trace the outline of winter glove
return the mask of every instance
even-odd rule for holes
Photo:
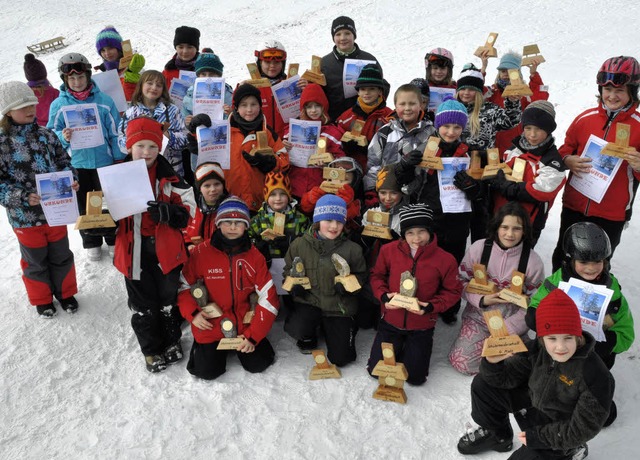
[[[182,206],[163,202],[149,201],[147,203],[148,207],[147,209],[153,221],[157,223],[165,223],[172,227],[172,228],[181,229],[188,225],[190,216],[188,211]]]
[[[290,291],[290,294],[293,296],[305,298],[307,294],[307,290],[301,285],[299,284],[295,284]]]
[[[354,199],[355,195],[355,193],[352,187],[348,184],[344,184],[337,190],[336,195],[337,196],[343,199],[347,205],[351,203]]]
[[[369,191],[365,192],[364,199],[364,203],[366,208],[372,208],[378,205],[379,201],[377,193],[374,189]]]
[[[344,285],[340,282],[336,282],[334,285],[334,289],[335,293],[339,296],[345,296],[351,294],[346,289]]]
[[[496,191],[510,201],[521,201],[534,202],[536,201],[526,190],[525,182],[514,182],[507,179],[503,170],[498,170],[497,175],[489,181],[491,189]]]
[[[269,242],[265,240],[257,240],[253,243],[256,248],[263,256],[264,257],[268,267],[270,268],[271,263],[271,259],[272,259],[269,247]]]
[[[362,155],[366,156],[368,152],[367,146],[360,146],[357,142],[353,140],[347,141],[342,141],[342,149],[348,156],[353,157],[358,155]]]
[[[400,164],[402,165],[403,169],[408,169],[413,168],[421,163],[423,156],[423,152],[418,150],[414,150],[402,156],[400,160]]]
[[[198,155],[199,151],[197,137],[195,134],[189,133],[187,135],[187,149],[190,153],[194,155]]]
[[[242,153],[245,160],[253,167],[259,169],[262,173],[266,174],[274,169],[277,163],[275,155],[255,153],[256,154],[252,155],[244,151]]]
[[[482,198],[482,189],[481,182],[468,175],[467,171],[459,171],[455,174],[453,182],[455,186],[459,189],[463,191],[467,199],[471,201],[475,201]]]
[[[197,127],[204,126],[208,128],[212,126],[211,120],[208,114],[198,114],[193,116],[187,128],[191,134],[196,135]]]
[[[140,72],[145,64],[145,59],[142,55],[138,54],[134,54],[124,74],[124,82],[130,83],[137,84],[139,80],[140,76]]]
[[[275,249],[279,250],[281,254],[283,254],[284,255],[287,251],[289,247],[290,243],[289,237],[287,236],[281,236],[274,238],[271,242],[271,246]]]

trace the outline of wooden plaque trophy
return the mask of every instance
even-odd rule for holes
[[[485,45],[481,46],[477,48],[474,55],[480,58],[484,51],[488,51],[487,56],[491,58],[497,57],[497,51],[494,47],[496,41],[499,33],[490,33],[486,41]]]
[[[258,88],[265,87],[271,87],[271,84],[268,78],[262,77],[259,71],[258,67],[256,63],[248,63],[247,67],[251,77],[252,78],[244,82],[250,84]]]
[[[467,285],[465,289],[467,292],[475,294],[486,295],[492,294],[497,292],[495,284],[488,279],[485,265],[477,263],[473,265],[473,277]]]
[[[342,136],[341,141],[346,142],[352,141],[356,142],[358,146],[367,147],[368,143],[366,136],[362,134],[362,129],[364,128],[365,122],[362,120],[354,120],[351,130],[347,132]]]
[[[616,135],[614,143],[607,143],[600,153],[604,155],[612,156],[622,158],[624,159],[627,152],[635,150],[633,147],[629,147],[630,131],[630,124],[618,123],[616,125]]]
[[[319,188],[326,192],[335,194],[346,182],[346,171],[341,168],[337,168],[323,167],[323,178],[325,179],[321,184]]]
[[[309,380],[315,380],[335,378],[341,378],[341,373],[334,364],[330,364],[327,359],[324,350],[313,350],[312,355],[316,364],[314,366],[311,370],[309,376]]]
[[[338,274],[334,279],[335,283],[341,282],[345,288],[349,292],[354,292],[360,290],[362,287],[359,282],[355,275],[350,273],[350,267],[345,259],[337,253],[333,253],[331,256],[331,260]]]
[[[313,55],[311,62],[311,68],[303,73],[302,78],[312,83],[315,83],[322,86],[326,86],[326,79],[324,75],[321,70],[321,57]]]
[[[209,302],[209,295],[208,290],[205,285],[203,280],[199,278],[196,283],[191,286],[190,291],[192,296],[201,310],[207,314],[209,318],[216,318],[222,316],[222,311],[218,305],[214,302]]]
[[[519,158],[515,158],[511,174],[506,175],[506,179],[516,182],[523,182],[524,174],[526,166],[526,160]]]
[[[407,403],[407,397],[403,388],[404,384],[408,377],[408,373],[404,365],[396,362],[393,344],[384,342],[381,344],[383,360],[379,361],[372,372],[372,375],[379,377],[379,385],[373,394],[373,398],[386,401],[397,402],[403,404]]]
[[[224,336],[220,341],[217,347],[217,350],[236,350],[238,346],[242,343],[244,339],[240,337],[237,337],[237,331],[235,325],[230,319],[226,318],[220,322],[221,329]]]
[[[320,136],[318,139],[316,152],[309,156],[307,163],[313,166],[321,164],[327,164],[334,160],[333,156],[330,152],[326,152],[327,142],[326,138]]]
[[[546,62],[544,58],[540,53],[540,51],[536,43],[531,45],[527,45],[523,47],[522,58],[522,66],[529,66],[533,64],[533,60],[537,60],[540,63]]]
[[[115,227],[116,225],[110,214],[102,212],[103,196],[102,191],[93,191],[87,193],[86,206],[86,214],[78,217],[74,228],[77,230],[83,230],[97,228],[104,228]]]
[[[252,156],[259,152],[262,155],[274,155],[274,151],[268,144],[268,135],[266,131],[256,131],[256,146],[248,153]]]
[[[123,70],[127,68],[130,63],[132,59],[134,54],[132,48],[130,40],[125,40],[121,42],[123,56],[120,58],[119,65],[119,70]]]
[[[501,169],[507,174],[511,174],[512,170],[507,164],[500,161],[500,156],[499,149],[495,148],[487,149],[487,166],[485,166],[483,171],[482,178],[483,179],[494,177],[497,175],[497,171]]]
[[[297,63],[293,63],[289,64],[287,72],[287,78],[290,78],[294,76],[298,75],[299,71],[299,64]]]
[[[509,288],[501,290],[499,296],[502,299],[506,300],[523,308],[528,308],[528,297],[522,293],[524,285],[525,274],[516,270],[513,270],[512,275],[511,284]]]
[[[484,311],[483,315],[491,335],[484,342],[481,356],[495,356],[518,352],[525,352],[528,350],[518,335],[510,335],[505,325],[503,317],[499,310],[491,310],[489,311]]]
[[[438,151],[440,142],[440,138],[435,136],[431,136],[428,140],[424,150],[422,160],[419,166],[423,168],[437,170],[445,170],[441,158],[436,155]]]
[[[256,292],[252,292],[249,296],[249,299],[250,309],[245,315],[243,319],[243,324],[247,324],[251,323],[252,320],[255,315],[255,309],[257,305],[258,299],[258,295]]]
[[[503,97],[516,96],[529,96],[533,95],[533,93],[529,86],[522,81],[519,69],[509,69],[508,72],[510,84],[505,87],[502,94]]]
[[[361,234],[364,236],[368,236],[378,238],[391,240],[393,237],[389,226],[390,220],[390,214],[387,212],[368,210],[366,223]]]
[[[389,302],[389,304],[399,307],[404,308],[409,311],[416,312],[420,311],[420,307],[417,298],[414,296],[417,289],[417,284],[416,279],[412,276],[410,271],[406,271],[401,274],[400,285],[400,293],[395,295]]]
[[[476,179],[481,179],[483,174],[483,169],[481,160],[479,152],[476,150],[470,151],[470,163],[468,171],[467,170],[468,175]]]
[[[284,235],[284,230],[286,219],[285,214],[279,212],[275,212],[274,215],[273,228],[269,228],[265,230],[261,233],[261,237],[265,240],[272,240],[276,238]]]
[[[301,285],[305,289],[309,290],[311,287],[309,278],[305,276],[306,274],[304,265],[300,257],[296,256],[293,260],[289,275],[285,277],[282,287],[284,290],[291,291],[294,285]]]

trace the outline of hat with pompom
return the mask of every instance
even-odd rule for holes
[[[565,292],[560,289],[555,289],[542,299],[536,310],[536,332],[538,337],[559,334],[567,334],[575,336],[582,336],[582,326],[579,311],[574,301]]]
[[[34,54],[29,53],[24,56],[25,61],[23,67],[25,76],[27,80],[27,84],[45,81],[47,78],[47,72],[46,68],[42,62],[36,58]]]
[[[475,90],[482,93],[484,86],[484,77],[480,70],[472,64],[470,63],[464,65],[463,69],[457,81],[457,91],[467,88]]]
[[[442,103],[438,107],[435,117],[435,122],[434,122],[436,129],[447,124],[453,124],[461,126],[464,128],[467,124],[468,116],[466,108],[462,103],[454,99],[450,95],[446,95]]]
[[[522,61],[521,55],[516,52],[511,51],[506,53],[501,57],[500,62],[497,69],[500,70],[520,69]]]
[[[106,47],[110,47],[115,48],[122,52],[122,43],[123,39],[114,26],[108,25],[102,30],[97,34],[96,41],[96,48],[99,55],[102,49]]]

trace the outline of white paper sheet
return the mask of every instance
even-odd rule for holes
[[[223,170],[230,170],[230,149],[229,138],[230,126],[228,120],[212,120],[212,125],[209,129],[203,126],[197,126],[196,134],[198,143],[198,160],[197,164],[199,165],[205,162],[218,162]]]
[[[343,90],[345,99],[352,97],[357,96],[357,92],[355,86],[358,78],[363,67],[368,64],[374,64],[377,62],[372,60],[367,60],[345,59],[343,70]]]
[[[316,152],[318,139],[321,129],[321,122],[304,120],[289,119],[289,140],[292,144],[292,148],[289,152],[289,160],[292,165],[303,168],[308,168],[308,160],[310,156]]]
[[[114,220],[119,220],[126,217],[147,211],[147,202],[155,199],[153,194],[145,161],[141,159],[100,168],[97,171],[109,211]]]
[[[196,72],[194,71],[180,70],[179,73],[179,79],[188,82],[190,86],[194,84],[197,77]]]
[[[37,194],[41,197],[41,205],[49,226],[62,226],[75,223],[79,215],[76,193],[71,187],[74,180],[73,175],[71,171],[61,171],[53,173],[36,174],[35,178],[36,180]]]
[[[70,142],[71,150],[99,147],[105,143],[99,112],[96,104],[78,104],[62,107],[63,115],[65,121],[66,127],[73,129]]]
[[[602,285],[593,284],[574,278],[570,278],[568,282],[561,281],[558,287],[568,294],[576,304],[580,313],[583,330],[593,335],[596,340],[601,342],[606,340],[603,330],[604,319],[608,305],[613,295],[613,290],[609,289]]]
[[[183,101],[188,89],[193,85],[185,80],[177,79],[173,79],[170,86],[169,93],[173,103],[179,108],[182,109]]]
[[[299,117],[301,111],[300,108],[300,101],[302,90],[296,86],[301,77],[298,74],[275,85],[271,88],[279,111],[285,123],[289,121],[290,119]]]
[[[113,69],[108,71],[92,74],[92,78],[98,86],[101,92],[105,93],[112,98],[119,113],[127,110],[128,106],[120,78],[116,69]]]
[[[193,96],[193,114],[207,113],[212,120],[222,120],[224,113],[223,107],[224,103],[225,86],[225,82],[224,78],[196,78],[194,85]]]
[[[440,194],[440,200],[442,207],[444,213],[458,213],[471,212],[471,204],[462,190],[458,189],[453,183],[453,178],[458,171],[469,169],[470,159],[467,157],[450,157],[441,159],[445,170],[437,171]]]

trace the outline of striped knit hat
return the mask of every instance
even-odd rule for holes
[[[366,64],[362,69],[360,73],[356,82],[355,89],[358,90],[363,87],[376,87],[384,90],[383,70],[379,65],[375,64]]]
[[[106,47],[112,47],[117,49],[122,53],[122,43],[123,39],[114,26],[108,25],[102,30],[97,34],[96,40],[96,48],[99,55],[101,50]]]
[[[462,126],[463,128],[467,126],[468,115],[465,106],[460,102],[454,99],[450,95],[446,95],[442,103],[438,107],[435,117],[435,121],[434,123],[437,130],[441,125],[452,124]]]
[[[431,233],[433,233],[433,211],[427,204],[421,203],[416,204],[410,204],[402,208],[399,213],[401,234],[403,238],[405,233],[409,229],[416,227],[425,228]]]
[[[218,228],[221,222],[240,222],[245,223],[248,229],[250,222],[250,214],[249,209],[245,202],[240,198],[236,196],[230,196],[221,203],[220,204],[216,215],[215,224]]]
[[[556,113],[553,104],[544,100],[538,100],[531,103],[526,107],[522,114],[521,122],[523,127],[530,125],[535,126],[543,130],[548,134],[551,134],[557,127],[555,120]]]
[[[484,86],[484,78],[480,70],[476,68],[473,64],[469,63],[464,65],[463,69],[457,81],[457,90],[468,88],[473,89],[477,91],[482,93]]]
[[[579,311],[574,301],[565,292],[560,289],[555,289],[542,299],[536,310],[536,331],[538,337],[557,334],[567,334],[575,336],[582,336],[582,326]]]
[[[346,203],[342,198],[332,194],[324,194],[316,203],[313,216],[313,222],[316,223],[325,220],[335,220],[342,223],[346,223],[347,209]]]
[[[224,172],[218,163],[212,162],[206,162],[199,165],[196,170],[194,174],[196,188],[198,191],[204,182],[210,179],[215,179],[221,182],[224,187],[225,183],[225,179]]]

